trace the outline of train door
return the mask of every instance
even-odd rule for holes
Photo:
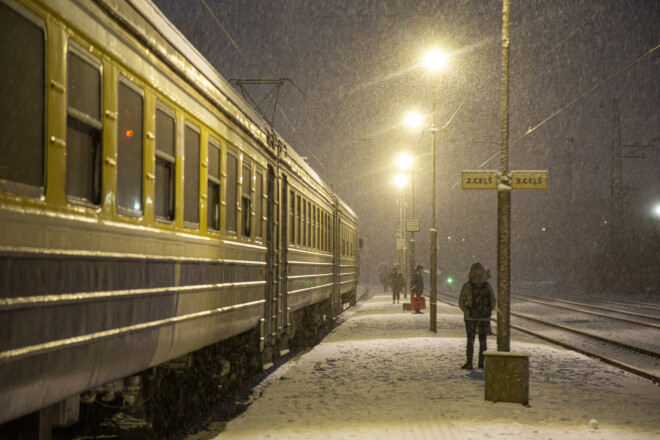
[[[335,197],[335,203],[332,240],[333,244],[333,281],[332,304],[333,316],[336,317],[342,312],[341,302],[340,282],[341,266],[341,239],[340,235],[341,227],[341,220],[340,218],[337,199]]]
[[[290,227],[290,221],[289,216],[291,208],[289,204],[293,202],[290,198],[288,181],[286,176],[283,176],[282,181],[280,214],[281,224],[281,248],[279,265],[280,271],[280,276],[278,286],[279,293],[280,319],[279,324],[281,331],[280,330],[279,348],[281,356],[288,352],[288,333],[290,314],[288,303],[287,289],[288,267],[288,250]]]
[[[280,316],[278,302],[278,275],[279,271],[278,258],[278,245],[279,229],[278,214],[279,210],[277,181],[273,167],[269,164],[268,168],[267,185],[267,207],[266,211],[267,217],[266,242],[266,299],[261,338],[262,340],[262,361],[264,365],[264,369],[268,368],[272,363],[276,354],[275,350],[278,331],[278,316]]]

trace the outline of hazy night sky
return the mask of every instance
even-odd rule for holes
[[[500,128],[501,1],[481,0],[360,0],[154,0],[156,4],[225,78],[289,78],[297,87],[287,84],[281,88],[279,105],[286,116],[276,114],[275,128],[360,216],[360,236],[365,242],[363,272],[369,273],[381,258],[389,263],[395,260],[394,234],[398,228],[397,190],[391,183],[397,171],[393,164],[399,152],[415,150],[416,163],[415,210],[423,231],[417,235],[418,258],[428,267],[428,231],[430,227],[430,135],[408,129],[402,122],[407,110],[430,113],[434,85],[438,87],[438,122],[443,125],[456,112],[443,140],[438,141],[438,193],[439,267],[462,279],[473,256],[488,266],[496,265],[496,192],[460,190],[461,169],[499,169]],[[510,169],[549,169],[550,190],[513,193],[513,278],[531,276],[551,262],[544,259],[549,244],[567,260],[579,259],[589,252],[587,245],[610,215],[612,138],[614,133],[613,100],[619,99],[621,145],[648,144],[644,158],[623,160],[623,185],[640,189],[626,192],[626,215],[641,219],[649,216],[650,205],[660,200],[660,49],[648,54],[660,44],[660,3],[656,0],[513,0],[511,21],[510,132],[511,148]],[[437,77],[426,72],[420,62],[426,50],[435,46],[453,55],[449,65]],[[545,123],[541,123],[564,106],[569,106]],[[613,80],[606,79],[633,63]]]

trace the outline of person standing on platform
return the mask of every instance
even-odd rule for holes
[[[392,290],[393,299],[393,303],[399,303],[400,299],[400,293],[401,289],[405,286],[405,281],[403,275],[396,266],[395,266],[390,273],[389,278],[389,283]]]
[[[487,349],[487,336],[489,328],[491,315],[496,306],[496,299],[492,288],[487,280],[486,270],[482,264],[478,262],[472,265],[468,276],[469,280],[463,285],[459,298],[459,307],[463,311],[467,337],[466,355],[467,361],[461,368],[469,370],[473,370],[473,356],[475,335],[479,334],[479,345],[478,368],[484,368],[484,353]]]
[[[424,283],[422,274],[423,270],[423,265],[419,264],[416,268],[412,282],[411,287],[411,297],[421,297],[423,293]],[[415,314],[420,314],[422,313],[419,309],[415,309]]]

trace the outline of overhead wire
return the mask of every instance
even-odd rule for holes
[[[586,20],[572,32],[567,36],[546,52],[534,60],[530,61],[527,67],[525,67],[518,71],[513,71],[511,75],[519,74],[533,67],[538,61],[542,60],[561,46],[570,39],[576,34],[585,26],[594,19],[596,15],[604,11],[604,9],[609,5],[607,3],[597,10]]]
[[[254,70],[255,68],[236,42],[231,36],[227,30],[222,24],[205,0],[200,0],[218,26],[229,40],[249,67],[249,68]],[[283,109],[281,107],[277,108],[293,132],[298,138],[304,148],[316,161],[322,168],[325,172],[325,167],[318,158],[308,147],[287,116]]]
[[[660,44],[653,48],[616,72],[601,82],[553,113],[535,126],[530,128],[522,135],[512,141],[509,145],[511,146],[517,143],[543,125],[577,102],[594,92],[610,81],[615,78],[628,69],[660,48]],[[497,152],[477,168],[481,168],[498,156],[501,152]]]

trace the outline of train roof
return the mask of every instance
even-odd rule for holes
[[[248,119],[248,122],[237,116],[230,105],[224,105],[219,100],[214,100],[214,104],[220,106],[224,111],[233,116],[244,128],[265,145],[270,126],[208,61],[168,18],[149,0],[124,0],[147,21],[158,35],[154,35],[150,29],[129,22],[132,31],[137,33],[143,38],[144,42],[195,86],[204,87],[200,80],[194,73],[199,73]],[[295,149],[282,138],[276,131],[275,133],[278,139],[282,142],[287,154],[295,164],[326,190],[330,194],[336,195],[332,189]],[[123,22],[130,21],[121,11],[121,0],[96,0],[121,18]],[[177,58],[177,54],[183,57],[198,72],[191,72],[186,69]],[[167,47],[160,42],[158,36],[167,42],[177,53],[170,53]],[[356,215],[338,196],[337,198],[351,214]]]

